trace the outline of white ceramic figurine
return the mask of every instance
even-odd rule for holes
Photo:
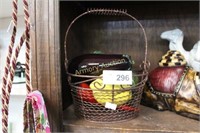
[[[200,72],[200,41],[197,42],[190,51],[186,51],[183,47],[183,40],[184,36],[183,32],[179,29],[176,29],[172,30],[166,31],[161,34],[161,38],[164,39],[168,40],[169,42],[169,49],[172,50],[176,50],[180,52],[181,52],[182,56],[183,54],[187,62],[188,66],[192,67],[194,70]]]

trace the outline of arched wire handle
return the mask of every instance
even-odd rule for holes
[[[80,18],[88,14],[106,15],[122,15],[130,17],[131,19],[137,22],[142,30],[144,36],[145,46],[145,57],[143,63],[144,70],[147,71],[148,67],[149,68],[148,64],[149,64],[147,61],[147,46],[148,46],[146,33],[143,26],[142,25],[136,18],[126,12],[127,11],[122,10],[106,9],[93,9],[89,10],[83,13],[78,16],[71,22],[66,31],[64,44],[65,60],[65,66],[66,72],[68,72],[67,67],[67,61],[68,63],[67,56],[67,37],[70,30],[70,29],[75,22]]]

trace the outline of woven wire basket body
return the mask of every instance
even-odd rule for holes
[[[91,121],[98,122],[111,122],[122,121],[132,119],[138,116],[140,109],[139,107],[142,95],[144,85],[147,79],[149,64],[146,57],[147,55],[147,40],[145,31],[143,27],[139,21],[125,11],[120,10],[100,9],[92,9],[83,13],[74,19],[69,26],[66,32],[65,39],[65,65],[68,77],[68,83],[69,83],[73,100],[74,106],[75,115],[80,118]],[[133,75],[134,83],[131,85],[104,85],[103,82],[102,76],[80,75],[75,74],[68,71],[67,46],[67,37],[70,29],[73,24],[80,18],[88,14],[105,15],[121,15],[127,16],[138,23],[143,32],[144,36],[145,44],[145,56],[143,63],[140,65],[141,69],[132,73]],[[111,103],[111,106],[117,106],[113,109],[105,107],[107,103]],[[88,82],[92,82],[90,86],[84,86],[84,83]],[[71,81],[75,78],[79,78],[79,81],[75,82]],[[82,84],[82,86],[79,85]]]

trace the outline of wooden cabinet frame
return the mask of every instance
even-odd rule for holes
[[[61,93],[60,60],[60,56],[59,33],[59,15],[58,11],[59,5],[59,0],[31,0],[30,3],[31,27],[31,75],[33,88],[41,91],[44,97],[46,104],[50,121],[50,125],[53,131],[62,131],[62,104]]]
[[[59,28],[60,30],[59,19],[59,0],[29,0],[30,5],[29,7],[31,18],[30,17],[31,25],[31,72],[32,84],[33,88],[41,91],[44,97],[46,103],[51,129],[54,132],[63,131],[64,127],[63,126],[63,111],[62,94],[61,61],[60,33]],[[167,51],[164,48],[159,54],[161,55],[163,51]],[[147,34],[151,32],[150,29]],[[157,55],[151,54],[156,57]],[[192,32],[190,35],[194,35]],[[166,49],[169,46],[165,46]],[[191,46],[187,47],[191,49]],[[198,37],[194,37],[195,39]],[[156,44],[152,44],[155,46]]]

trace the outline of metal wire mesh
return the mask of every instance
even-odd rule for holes
[[[143,90],[143,87],[146,81],[146,77],[147,73],[141,72],[141,73],[134,76],[139,79],[136,84],[133,85],[127,88],[125,88],[121,85],[117,89],[115,85],[111,85],[112,89],[110,90],[106,89],[107,85],[102,88],[100,88],[96,87],[92,89],[90,88],[80,87],[80,84],[84,83],[88,83],[88,80],[84,79],[87,77],[89,79],[96,81],[96,79],[101,79],[103,78],[99,76],[93,77],[95,76],[82,76],[83,80],[80,79],[81,77],[80,75],[78,80],[82,81],[77,83],[78,82],[72,83],[71,80],[72,78],[76,78],[77,75],[72,74],[68,73],[69,77],[69,84],[71,88],[71,92],[73,99],[75,114],[77,117],[85,119],[90,121],[101,122],[111,122],[122,121],[130,119],[132,119],[138,116],[140,109],[139,107]],[[110,109],[105,107],[106,101],[113,103],[115,103],[117,106],[116,110]]]
[[[89,9],[88,11],[81,14],[73,20],[66,31],[64,47],[65,51],[65,65],[68,77],[68,82],[71,88],[71,92],[73,100],[74,108],[75,115],[80,118],[91,121],[98,122],[112,122],[123,121],[135,118],[139,115],[140,108],[139,107],[142,95],[144,85],[147,79],[149,65],[150,65],[146,58],[147,54],[147,39],[145,31],[143,27],[139,21],[135,18],[126,12],[126,10],[99,9]],[[81,17],[88,14],[103,15],[116,15],[120,16],[122,15],[127,16],[137,22],[142,30],[144,35],[145,45],[145,58],[142,65],[140,66],[141,68],[140,72],[134,72],[133,74],[134,78],[137,78],[137,82],[131,86],[125,86],[120,85],[116,87],[116,85],[110,85],[111,89],[107,89],[106,85],[100,88],[100,87],[94,85],[93,89],[81,86],[79,85],[83,83],[87,83],[96,82],[96,84],[101,84],[96,79],[102,80],[101,76],[82,75],[78,75],[68,72],[67,45],[67,37],[70,29],[73,24]],[[106,102],[114,103],[117,107],[114,109],[106,108],[105,106]],[[76,83],[71,81],[75,78],[80,78]]]

